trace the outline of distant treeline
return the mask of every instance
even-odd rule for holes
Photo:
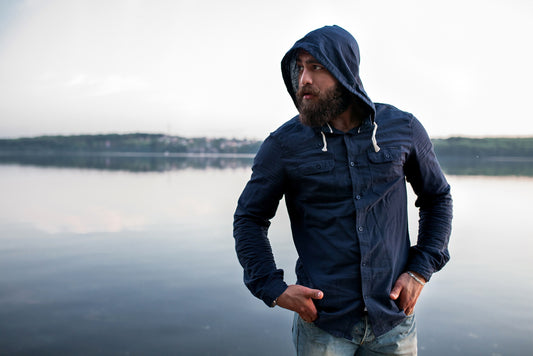
[[[214,154],[218,153],[229,154],[244,154],[257,152],[260,142],[252,140],[217,138],[189,138],[159,134],[134,133],[130,134],[83,135],[65,136],[44,136],[29,138],[7,139],[0,139],[0,152],[19,153],[39,153],[43,154],[52,153],[118,153],[122,152],[126,153],[203,153]]]
[[[72,136],[44,136],[28,138],[8,139],[0,139],[0,154],[24,153],[39,154],[116,153],[134,153],[173,154],[178,153],[191,154],[255,154],[259,148],[261,141],[241,139],[213,138],[189,138],[159,134],[134,133],[134,134],[78,135]],[[433,139],[435,150],[439,157],[479,158],[502,157],[533,157],[533,137],[527,138],[476,138],[453,137],[445,139]]]
[[[433,141],[436,153],[439,157],[444,157],[448,156],[453,157],[476,158],[501,157],[533,157],[533,137],[525,138],[474,138],[453,137],[445,139],[434,139]]]

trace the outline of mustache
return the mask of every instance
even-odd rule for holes
[[[314,95],[318,95],[320,94],[320,90],[317,88],[309,84],[306,84],[298,89],[296,93],[296,96],[299,98],[303,98],[304,95],[309,94]]]

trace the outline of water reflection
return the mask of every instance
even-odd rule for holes
[[[143,157],[133,165],[113,166],[114,162],[135,162],[140,157],[110,157],[109,165],[84,166],[55,163],[9,161],[0,166],[0,312],[0,355],[168,355],[294,355],[290,334],[292,314],[279,308],[269,309],[245,289],[232,238],[232,217],[237,198],[250,175],[250,158],[212,157]],[[533,310],[530,306],[533,243],[529,204],[533,177],[491,176],[469,176],[469,165],[450,166],[443,162],[444,170],[466,174],[449,175],[454,201],[454,225],[450,247],[452,260],[426,287],[417,306],[420,355],[532,355]],[[296,254],[290,235],[290,223],[283,203],[268,231],[277,265],[285,270],[286,281],[293,283]],[[410,208],[414,209],[414,196],[409,190]],[[416,236],[416,219],[412,218],[412,235]],[[165,164],[148,165],[151,159]],[[520,169],[507,175],[524,174]],[[72,167],[77,169],[59,169],[50,167]],[[415,218],[416,209],[408,213]]]
[[[76,168],[136,172],[161,172],[186,169],[226,169],[245,168],[251,166],[253,159],[253,155],[196,155],[164,154],[119,153],[111,155],[85,154],[61,155],[41,155],[37,154],[13,155],[0,155],[0,164],[15,164],[41,167]],[[447,175],[476,175],[499,176],[533,176],[533,158],[478,158],[440,157],[439,161]]]

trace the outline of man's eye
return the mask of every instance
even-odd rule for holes
[[[315,65],[313,66],[314,70],[319,70],[323,69],[323,67],[319,65]]]

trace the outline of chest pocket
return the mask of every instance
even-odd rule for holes
[[[334,160],[321,160],[319,161],[315,161],[303,164],[298,167],[298,170],[301,175],[311,175],[329,172],[333,170],[334,166]]]
[[[325,160],[315,160],[303,163],[297,166],[293,172],[293,178],[291,181],[291,193],[294,198],[301,201],[314,202],[316,201],[325,202],[330,200],[336,191],[334,175],[335,162],[332,158]]]
[[[403,166],[403,158],[401,150],[398,148],[383,148],[378,152],[368,152],[369,166],[372,178],[372,184],[373,188],[380,186],[382,184],[390,182],[404,177]]]

